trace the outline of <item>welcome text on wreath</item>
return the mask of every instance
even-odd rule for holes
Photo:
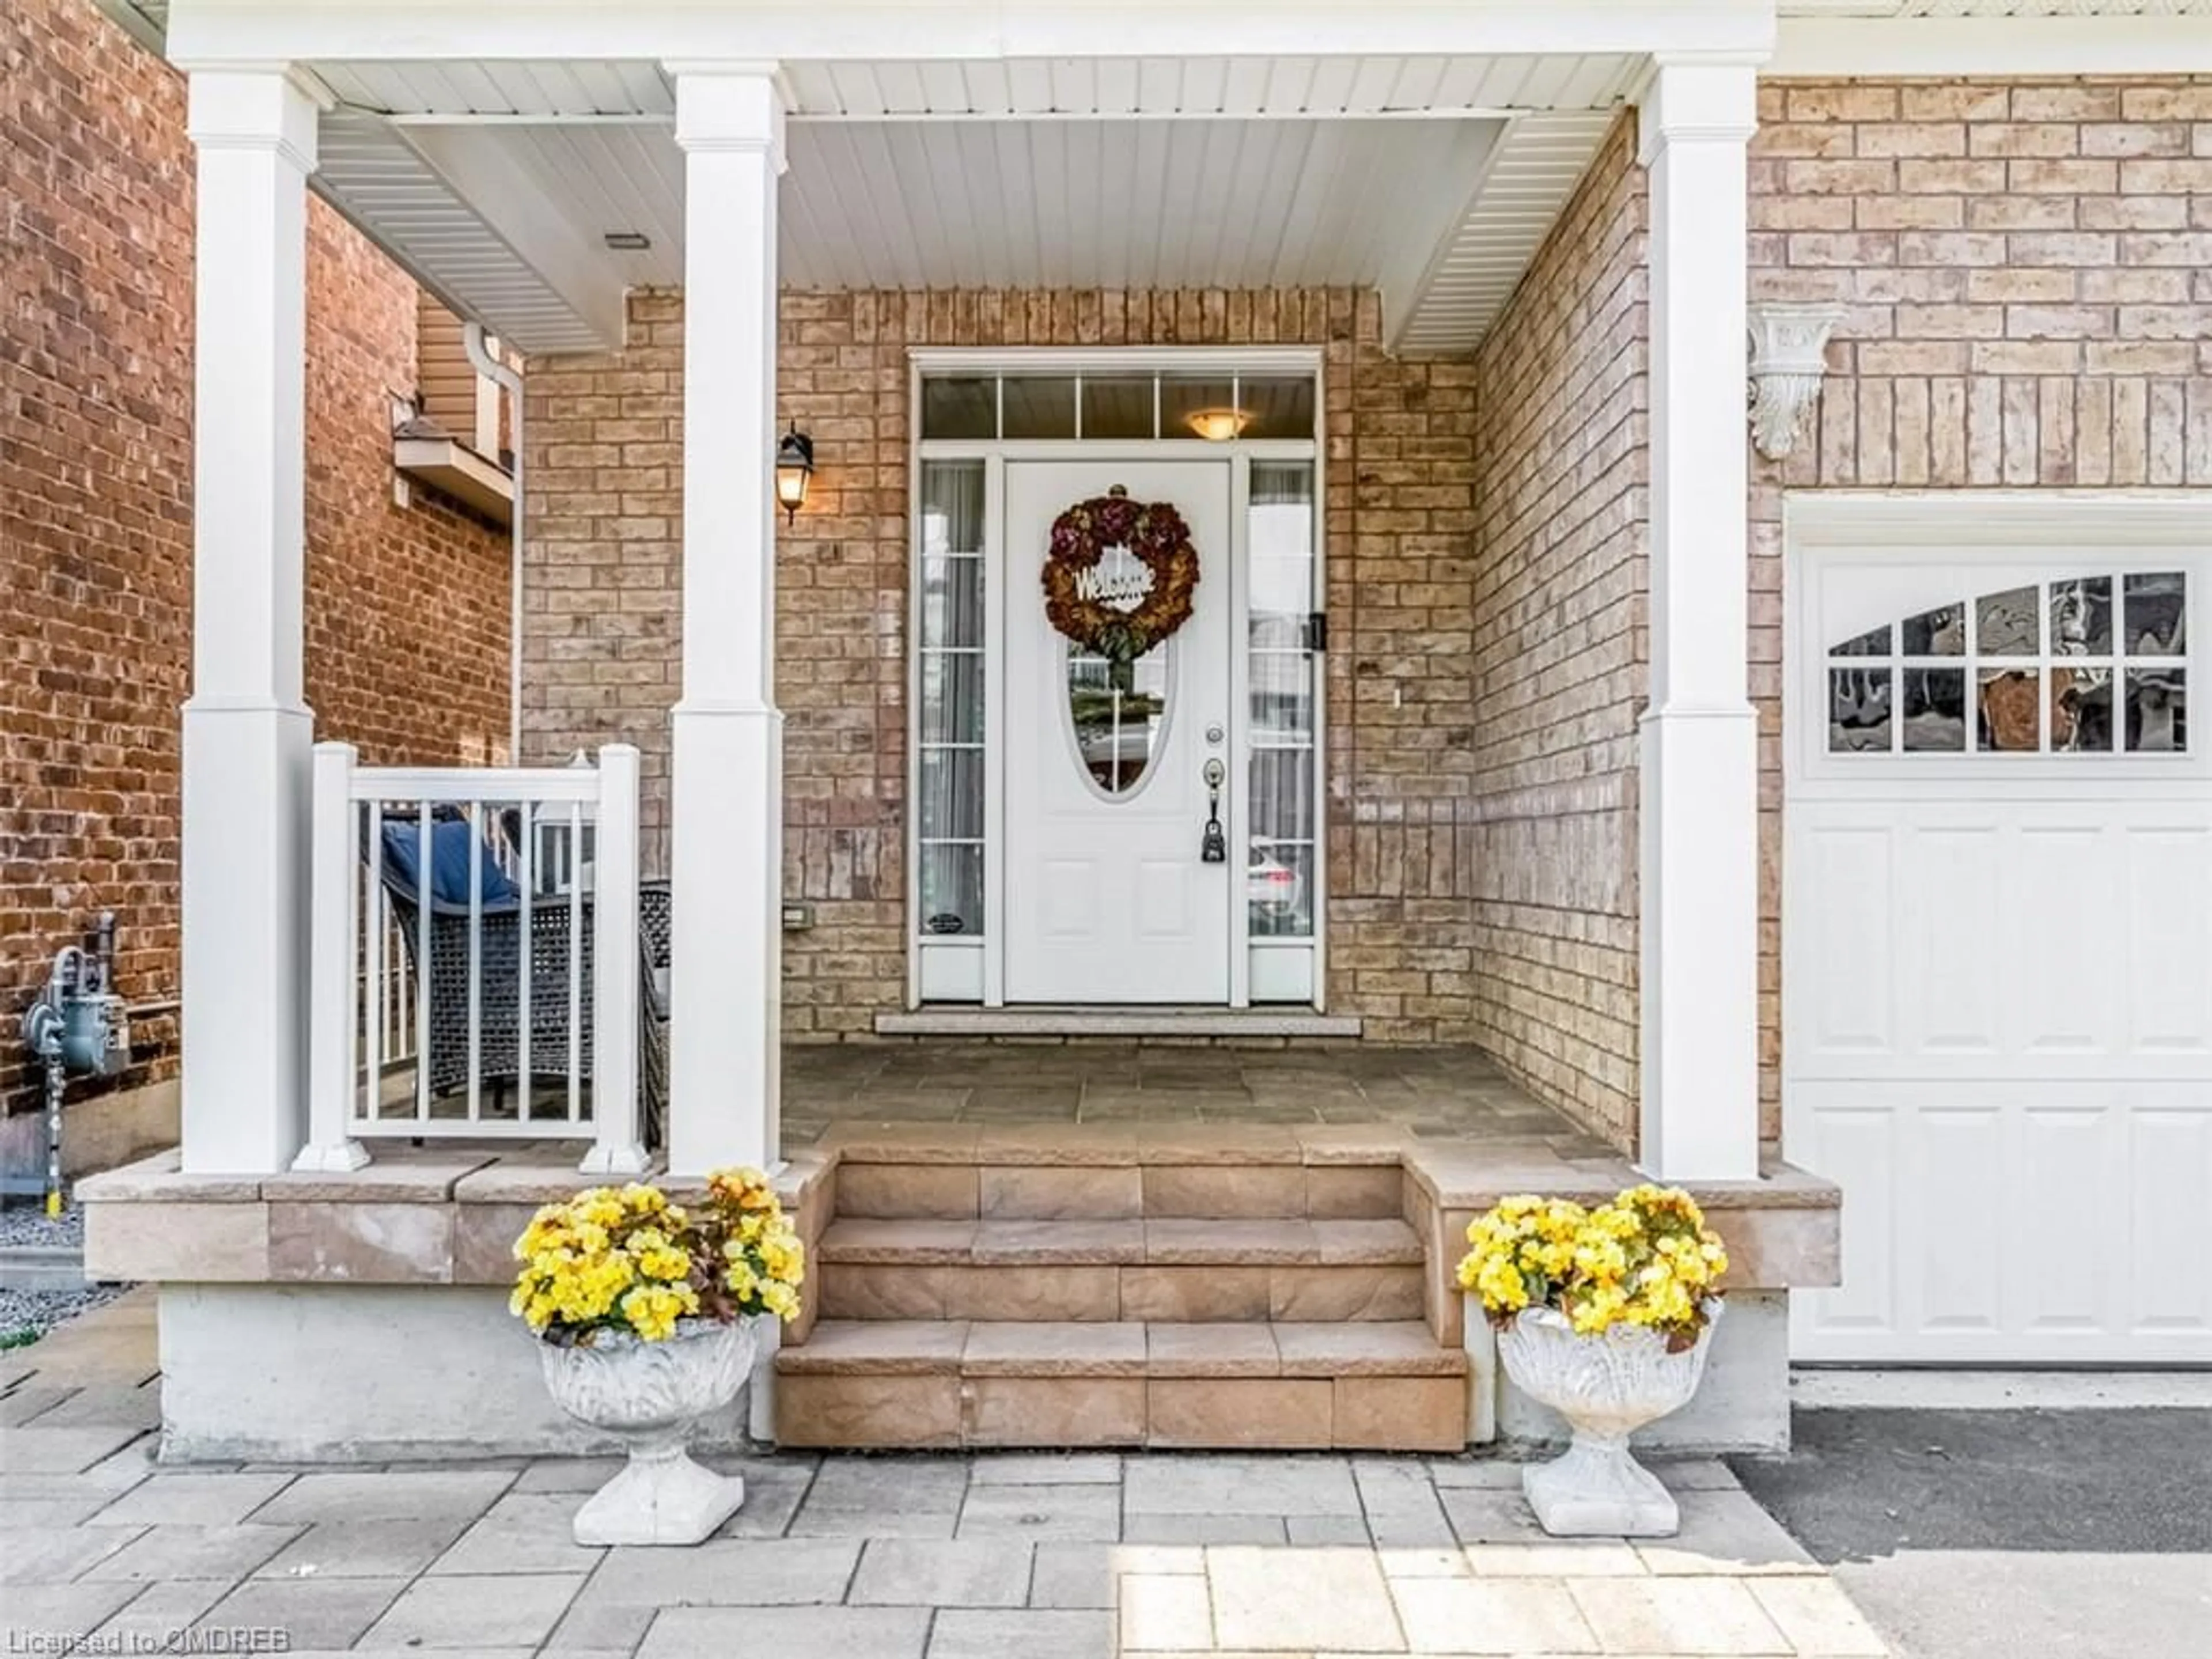
[[[1156,582],[1152,572],[1139,562],[1109,573],[1099,565],[1078,571],[1075,580],[1078,599],[1120,606],[1126,608],[1142,601],[1151,592]],[[1111,549],[1109,552],[1118,551],[1127,555],[1127,549]]]

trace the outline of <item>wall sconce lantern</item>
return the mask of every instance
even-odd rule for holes
[[[1760,456],[1780,460],[1796,449],[1807,416],[1816,400],[1825,368],[1825,348],[1832,330],[1844,314],[1842,306],[1828,303],[1755,303],[1749,307],[1750,418],[1754,444]]]
[[[779,441],[775,459],[775,497],[787,514],[787,523],[793,522],[805,501],[814,467],[813,447],[810,435],[798,430],[794,422]]]

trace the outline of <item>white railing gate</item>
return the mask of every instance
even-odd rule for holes
[[[632,1174],[645,1167],[640,1120],[641,985],[638,750],[628,744],[602,746],[596,766],[550,769],[366,769],[349,744],[326,742],[314,747],[310,908],[309,1136],[295,1169],[345,1171],[368,1162],[365,1139],[588,1139],[580,1166],[586,1173]],[[487,926],[512,937],[514,986],[496,988],[501,1030],[492,1074],[517,1091],[514,1113],[485,1109]],[[466,896],[441,897],[436,877],[437,818],[442,812],[469,826]],[[532,985],[540,933],[566,942],[565,969],[556,984]],[[400,1022],[412,1038],[413,1088],[404,1097],[387,1097]],[[556,1011],[557,1055],[531,1052],[547,998]],[[413,889],[388,884],[386,858],[412,847]],[[403,965],[388,946],[394,935],[411,947],[412,1008],[401,1009]],[[489,859],[517,890],[488,906],[483,895]],[[434,1080],[456,1078],[453,1030],[459,1019],[465,1053],[456,1087],[441,1091]],[[536,1079],[558,1075],[566,1087],[544,1114]],[[500,813],[518,812],[521,833],[490,836]],[[562,854],[550,872],[532,867],[550,845]],[[437,1006],[459,984],[465,1008]],[[583,1032],[587,997],[592,1035],[587,1066]],[[452,954],[459,949],[465,970],[456,978]]]

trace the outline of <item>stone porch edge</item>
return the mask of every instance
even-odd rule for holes
[[[878,1036],[942,1036],[1083,1039],[1105,1037],[1238,1039],[1358,1039],[1364,1027],[1361,1017],[1267,1007],[1241,1010],[1132,1007],[1116,1010],[1024,1007],[999,1009],[926,1005],[915,1009],[877,1012],[872,1027]]]
[[[566,1146],[507,1152],[407,1151],[346,1175],[211,1176],[181,1173],[175,1149],[79,1183],[76,1197],[87,1206],[86,1271],[92,1279],[148,1282],[486,1286],[512,1282],[512,1243],[537,1206],[596,1183],[574,1171]],[[1560,1159],[1525,1143],[1425,1142],[1382,1130],[1288,1132],[1301,1164],[1397,1163],[1405,1173],[1403,1215],[1427,1248],[1431,1324],[1443,1342],[1459,1342],[1458,1298],[1444,1284],[1473,1215],[1507,1194],[1534,1190],[1583,1200],[1602,1199],[1640,1178],[1625,1161]],[[1729,1289],[1766,1290],[1832,1285],[1839,1279],[1839,1188],[1778,1159],[1754,1182],[1690,1185],[1731,1251]],[[980,1162],[988,1136],[989,1155],[1012,1164],[1092,1163],[1109,1149],[1078,1126],[1017,1132],[942,1125],[965,1153],[929,1155],[908,1125],[880,1138],[861,1126],[788,1158],[775,1183],[811,1255],[836,1209],[835,1181],[840,1162]],[[1187,1135],[1170,1137],[1156,1161],[1133,1140],[1132,1161],[1193,1162],[1199,1149]],[[1249,1161],[1226,1144],[1207,1163]],[[696,1183],[674,1182],[671,1192],[696,1191]]]

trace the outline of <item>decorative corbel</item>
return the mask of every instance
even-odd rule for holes
[[[1771,460],[1788,456],[1797,445],[1806,416],[1815,402],[1825,368],[1825,349],[1830,333],[1844,313],[1841,305],[1823,302],[1785,303],[1753,303],[1748,309],[1750,401],[1749,415],[1754,444],[1759,454]]]

